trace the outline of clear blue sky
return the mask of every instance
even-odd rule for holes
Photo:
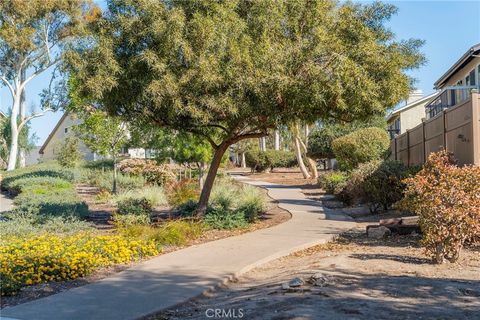
[[[398,14],[392,18],[388,25],[396,35],[398,39],[418,38],[427,41],[422,50],[428,60],[427,64],[419,69],[412,72],[412,76],[418,79],[416,86],[426,94],[433,92],[433,84],[469,47],[480,42],[480,0],[475,1],[385,1],[394,4],[399,8]],[[61,116],[61,112],[56,112],[31,121],[33,130],[39,138],[37,145],[42,144]],[[48,83],[48,74],[42,76],[31,82],[27,88],[27,106],[39,106],[39,93]],[[5,88],[0,88],[0,109],[5,112],[10,102],[9,92]],[[370,2],[368,1],[356,1],[360,2]]]

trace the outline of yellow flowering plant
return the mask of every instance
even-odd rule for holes
[[[121,263],[127,263],[141,258],[158,254],[158,249],[153,241],[149,241],[129,238],[119,235],[96,235],[85,233],[81,233],[71,236],[62,236],[51,234],[45,234],[31,238],[13,238],[9,241],[0,245],[1,295],[10,295],[15,293],[23,287],[44,282],[69,280],[85,276],[99,268]]]

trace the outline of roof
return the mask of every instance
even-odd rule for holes
[[[405,111],[420,104],[426,103],[435,98],[439,93],[440,92],[435,92],[431,94],[420,99],[416,100],[397,109],[392,111],[387,117],[387,121],[391,120],[390,119],[404,111]]]
[[[0,117],[4,118],[8,118],[7,117],[0,109]]]
[[[473,59],[475,55],[480,53],[480,43],[475,45],[468,49],[466,53],[448,69],[448,71],[441,76],[434,84],[434,87],[437,89],[441,87],[448,79],[460,69],[462,68]]]
[[[59,120],[58,122],[52,131],[49,135],[44,143],[41,147],[39,151],[39,154],[43,154],[44,152],[44,150],[50,141],[53,137],[56,131],[57,131],[61,124],[69,114],[68,112],[65,112]]]

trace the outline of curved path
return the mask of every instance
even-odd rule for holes
[[[8,211],[13,209],[13,200],[5,195],[4,193],[0,193],[0,212],[3,212]]]
[[[306,199],[299,188],[257,181],[237,176],[242,182],[266,188],[270,197],[278,201],[279,206],[291,212],[292,217],[289,221],[273,227],[241,235],[193,246],[154,258],[122,272],[94,283],[20,305],[3,309],[0,315],[20,319],[54,320],[59,319],[97,319],[106,320],[135,319],[175,305],[198,295],[227,279],[237,276],[257,266],[299,250],[329,241],[336,235],[353,227],[354,223],[347,216],[332,214],[318,202]]]

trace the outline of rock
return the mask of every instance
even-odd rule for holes
[[[384,226],[381,226],[377,227],[371,227],[367,229],[367,237],[377,239],[381,239],[391,234],[391,233],[390,229]]]
[[[299,279],[298,277],[293,279],[288,283],[289,287],[292,287],[293,288],[302,286],[304,283],[304,282],[300,277]]]
[[[330,285],[332,283],[332,279],[328,276],[322,273],[317,273],[313,275],[312,275],[309,280],[309,283],[316,286],[323,287]]]
[[[287,283],[283,283],[282,285],[282,289],[285,290],[289,290],[290,288],[289,284]]]

